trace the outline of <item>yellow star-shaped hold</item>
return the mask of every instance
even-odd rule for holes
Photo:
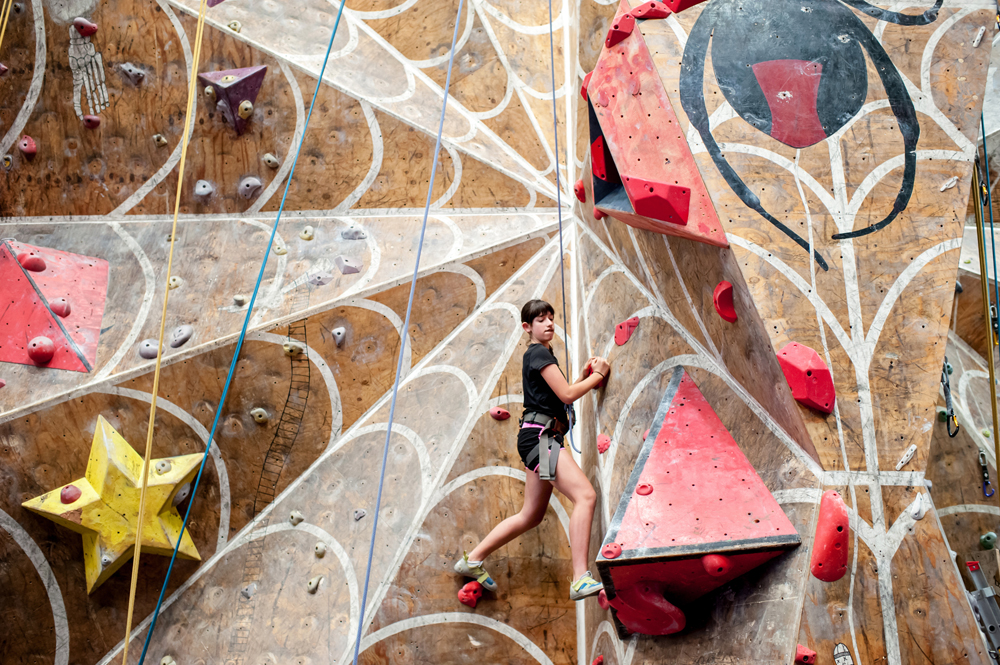
[[[99,415],[85,477],[23,503],[24,507],[83,535],[85,568],[88,594],[101,584],[133,556],[138,522],[143,460],[124,439],[104,418]],[[168,556],[172,554],[183,521],[175,506],[188,494],[191,482],[204,455],[201,453],[151,460],[147,484],[146,504],[142,520],[141,552]],[[185,530],[178,553],[180,557],[201,560],[189,533]]]

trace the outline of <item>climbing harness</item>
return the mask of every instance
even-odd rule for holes
[[[409,331],[416,286],[433,192],[442,139],[455,53],[464,2],[460,0],[458,7],[450,50],[445,85],[443,89],[443,102],[433,155],[432,164],[422,224],[411,282],[404,324],[401,330]],[[361,638],[366,625],[365,614],[382,497],[391,437],[393,430],[394,415],[402,376],[404,355],[401,351],[398,358],[396,372],[393,385],[377,495],[363,592],[358,615],[359,619],[354,649],[353,664],[357,665],[360,654]],[[346,2],[341,2],[341,12]],[[406,344],[405,337],[402,344]]]
[[[206,444],[206,449],[191,490],[191,495],[156,605],[153,612],[138,665],[142,665],[151,641],[183,536],[189,522],[191,512],[213,441],[223,412],[223,408],[234,374],[266,268],[268,259],[284,209],[288,193],[321,87],[333,44],[346,3],[341,3],[319,75],[314,93],[273,226],[266,247],[260,269],[236,345],[223,389]],[[180,200],[185,155],[190,133],[188,125],[193,115],[193,96],[196,89],[196,73],[200,52],[207,0],[201,0],[190,84],[189,103],[182,140],[182,149],[173,229],[171,239],[167,275],[169,279]],[[159,360],[162,353],[166,303],[166,297],[164,303],[164,316],[161,322],[160,341],[153,391],[153,410],[155,406]],[[151,438],[153,431],[153,418],[151,414],[148,431]],[[147,447],[145,467],[148,468],[149,452]],[[126,650],[130,637],[126,633],[125,644]],[[133,573],[133,586],[135,583],[135,573]]]
[[[525,460],[529,469],[534,461],[538,460],[537,469],[541,480],[554,480],[560,447],[559,441],[555,438],[554,434],[560,434],[561,423],[554,418],[545,414],[534,412],[526,412],[519,422],[522,429],[527,428],[539,429],[539,442]]]
[[[984,496],[988,498],[992,497],[995,493],[995,489],[992,488],[985,451],[980,449],[979,454],[979,462],[981,469],[983,483],[982,487]]]
[[[946,419],[947,429],[949,437],[954,438],[959,433],[959,425],[955,414],[951,392],[949,375],[951,372],[951,367],[946,355],[942,369],[941,381],[946,404]],[[952,424],[954,424],[954,431],[952,431]]]

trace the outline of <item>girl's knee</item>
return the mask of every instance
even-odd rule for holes
[[[588,485],[585,490],[580,492],[575,503],[582,505],[588,505],[592,506],[596,504],[597,496],[593,487]]]

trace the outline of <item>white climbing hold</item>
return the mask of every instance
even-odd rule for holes
[[[251,415],[258,424],[266,424],[269,420],[269,415],[265,409],[258,407],[251,410]]]
[[[318,286],[323,286],[331,282],[334,278],[332,274],[324,271],[311,275],[308,279],[308,283]]]
[[[977,32],[972,44],[973,48],[977,48],[979,45],[984,35],[986,30],[985,26],[981,26]]]
[[[321,542],[317,542],[314,548],[314,553],[317,558],[323,558],[327,551],[327,546]]]
[[[332,330],[332,334],[338,347],[341,346],[346,336],[346,327],[337,327]]]
[[[170,344],[171,348],[177,348],[185,344],[193,335],[194,330],[192,326],[188,325],[182,325],[174,329],[171,335],[171,339]]]
[[[900,459],[895,468],[897,471],[901,470],[903,466],[909,462],[913,457],[917,449],[917,445],[913,444],[909,446]]]
[[[359,273],[363,267],[363,265],[359,260],[340,255],[335,258],[335,263],[342,274],[352,274]]]
[[[191,489],[191,483],[186,483],[180,487],[175,494],[171,502],[174,507],[178,506],[181,503],[190,495]]]
[[[279,243],[275,243],[273,247],[274,254],[281,256],[287,254],[287,248]]]
[[[241,33],[242,25],[238,20],[233,20],[227,23],[227,28],[237,33]]]
[[[244,199],[248,200],[258,195],[262,187],[260,179],[254,176],[245,176],[240,182],[238,186],[238,194]]]
[[[271,153],[265,153],[262,158],[262,159],[267,166],[273,169],[277,169],[280,164],[279,160]]]
[[[309,241],[313,240],[315,236],[315,232],[313,227],[308,225],[302,229],[299,234],[299,237],[304,240]]]
[[[920,520],[926,515],[927,507],[924,502],[924,496],[921,492],[917,497],[911,509],[911,517],[915,520]]]
[[[213,194],[215,190],[214,186],[208,180],[198,180],[195,185],[194,190],[195,196],[202,197],[207,197]]]
[[[251,599],[257,590],[257,582],[252,582],[241,589],[241,595],[246,599]]]
[[[319,575],[309,580],[307,584],[307,591],[311,594],[315,594],[318,589],[323,576]]]
[[[359,240],[367,238],[367,233],[363,230],[352,226],[341,231],[341,238],[348,240]]]
[[[295,526],[304,521],[304,517],[300,511],[295,510],[290,513],[289,520],[292,525]]]
[[[245,295],[238,294],[233,297],[233,301],[235,305],[241,307],[245,306],[248,301]]]
[[[958,182],[958,176],[953,176],[940,185],[940,191],[943,192],[956,186]]]
[[[286,356],[293,357],[302,353],[305,349],[304,345],[296,341],[290,340],[283,343],[282,347]]]
[[[169,655],[165,655],[160,661],[159,665],[176,665],[176,662],[173,657]]]
[[[140,356],[145,359],[155,359],[157,356],[157,340],[153,339],[147,339],[140,342],[138,351]]]
[[[137,86],[141,84],[145,77],[145,72],[141,69],[130,62],[123,63],[119,67],[123,74],[129,79],[132,84]]]
[[[168,473],[172,467],[171,462],[165,459],[160,459],[162,460],[157,461],[154,467],[155,471],[158,475],[162,475]]]
[[[364,517],[366,516],[366,511],[362,509],[356,509],[354,512],[354,517],[355,521],[359,521],[360,520]]]
[[[105,568],[110,565],[113,561],[112,557],[106,553],[101,556],[101,565]]]
[[[183,279],[177,276],[171,276],[168,282],[168,288],[172,290],[180,287],[183,283]]]

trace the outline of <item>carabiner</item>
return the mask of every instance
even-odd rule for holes
[[[984,497],[989,498],[995,494],[995,489],[992,488],[989,473],[985,452],[980,449],[979,454],[979,463],[981,467],[983,480],[983,484],[982,486]],[[986,491],[989,487],[989,492]]]

